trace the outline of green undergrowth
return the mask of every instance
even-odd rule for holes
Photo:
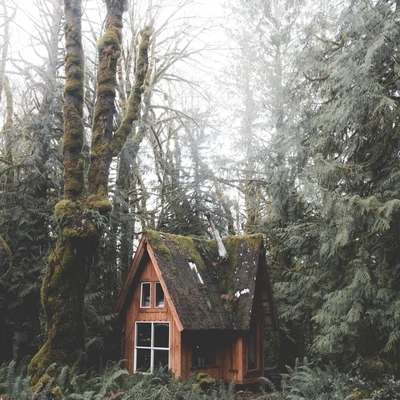
[[[326,400],[334,399],[343,400],[367,400],[400,399],[400,382],[388,376],[377,379],[367,380],[355,374],[351,375],[342,373],[332,366],[319,367],[305,362],[282,375],[282,387],[278,390],[271,382],[264,378],[260,378],[260,387],[256,392],[238,388],[232,383],[228,385],[214,380],[210,376],[201,373],[191,376],[186,380],[174,379],[171,371],[161,368],[156,370],[151,374],[137,374],[131,375],[117,363],[108,365],[102,374],[90,370],[83,374],[78,373],[66,367],[51,366],[35,386],[31,387],[26,371],[27,359],[18,365],[13,361],[0,367],[0,400],[73,399],[91,400],[110,399],[173,400],[211,400],[215,399],[228,400]]]
[[[109,365],[102,374],[89,371],[83,374],[76,373],[67,367],[60,367],[52,366],[34,387],[30,387],[26,369],[27,361],[18,365],[14,361],[0,367],[0,400],[51,399],[57,400],[70,399],[95,400],[106,399],[135,399],[148,400],[152,399],[167,400],[171,399],[180,400],[202,399],[206,400],[221,399],[231,400],[235,399],[234,385],[227,385],[217,382],[207,375],[199,373],[190,377],[186,380],[174,379],[171,372],[165,369],[157,369],[151,374],[130,374],[118,364]]]

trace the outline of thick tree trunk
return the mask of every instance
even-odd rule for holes
[[[94,252],[98,243],[97,235],[94,230],[92,234],[74,236],[75,229],[66,228],[67,233],[62,233],[55,249],[49,260],[45,277],[42,286],[41,295],[43,306],[45,310],[47,326],[47,339],[45,343],[29,364],[29,374],[33,385],[46,373],[49,366],[53,364],[61,365],[76,366],[80,369],[84,368],[85,362],[84,332],[85,328],[84,319],[84,296],[86,285],[88,280]],[[71,208],[69,212],[73,210],[73,203],[70,203]]]
[[[102,232],[102,216],[111,212],[111,203],[108,198],[109,169],[112,158],[120,152],[135,120],[139,120],[141,98],[144,88],[144,81],[147,70],[147,51],[151,29],[147,28],[143,30],[135,77],[135,87],[128,101],[127,111],[120,128],[113,134],[114,103],[115,98],[117,63],[120,53],[122,34],[122,16],[126,0],[107,0],[106,32],[98,43],[99,59],[97,96],[94,114],[91,162],[89,173],[89,197],[84,199],[84,163],[82,148],[84,142],[83,113],[84,87],[84,58],[81,33],[81,0],[64,0],[66,53],[65,63],[66,79],[64,90],[64,105],[63,109],[64,123],[63,149],[64,163],[64,199],[55,206],[55,217],[60,229],[56,248],[50,257],[41,292],[42,301],[46,316],[47,341],[31,361],[28,370],[32,386],[44,375],[51,364],[83,367],[85,362],[84,333],[84,296],[93,260]]]
[[[50,257],[41,292],[41,298],[46,317],[47,340],[29,364],[28,372],[33,385],[43,375],[51,364],[71,365],[84,363],[84,325],[83,310],[84,292],[89,275],[93,254],[97,246],[99,235],[95,227],[86,216],[82,199],[84,184],[84,162],[81,150],[84,142],[83,111],[84,89],[84,55],[82,46],[81,23],[81,0],[65,0],[65,32],[66,42],[64,102],[63,110],[64,122],[64,132],[62,149],[64,158],[64,199],[56,205],[55,214],[60,229],[58,242],[54,251]]]

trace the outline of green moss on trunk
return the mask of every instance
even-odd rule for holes
[[[142,43],[138,60],[135,93],[131,100],[122,129],[118,135],[113,136],[113,125],[117,64],[120,53],[122,33],[122,16],[126,0],[107,1],[106,32],[98,44],[99,56],[98,87],[92,132],[91,163],[88,176],[89,186],[89,198],[83,199],[84,182],[84,164],[81,152],[84,141],[83,113],[84,77],[84,60],[81,37],[81,0],[64,0],[66,44],[64,103],[63,110],[64,122],[63,149],[64,163],[64,199],[55,206],[55,216],[60,229],[58,243],[49,260],[42,287],[41,296],[47,323],[47,339],[45,343],[29,364],[28,371],[33,386],[45,374],[49,366],[54,364],[83,367],[85,360],[84,337],[84,294],[89,277],[94,253],[98,246],[101,230],[96,221],[90,219],[94,211],[104,215],[111,211],[111,204],[108,198],[108,187],[109,171],[112,157],[118,154],[131,129],[133,121],[139,118],[141,95],[147,67],[147,50],[150,33],[142,33]]]
[[[85,362],[84,333],[85,328],[83,307],[84,303],[84,292],[88,280],[94,252],[98,245],[98,235],[85,233],[80,236],[76,235],[69,237],[62,237],[58,243],[55,250],[50,258],[41,291],[41,297],[47,321],[47,339],[44,345],[31,361],[28,371],[33,384],[37,382],[39,378],[45,374],[49,366],[53,364],[83,367]],[[74,228],[69,230],[77,232]]]
[[[46,323],[47,339],[44,345],[31,361],[28,371],[33,385],[46,373],[49,366],[53,364],[83,367],[85,362],[84,335],[84,296],[86,285],[88,281],[94,253],[98,246],[99,234],[95,226],[86,215],[81,203],[68,200],[62,200],[55,206],[55,216],[60,228],[60,237],[56,247],[49,260],[41,291],[41,298],[46,317]]]
[[[84,56],[82,44],[81,25],[81,17],[82,11],[81,0],[65,0],[65,22],[66,44],[65,69],[66,79],[64,89],[64,104],[63,108],[64,124],[63,144],[62,148],[64,159],[64,198],[75,199],[82,195],[84,184],[84,167],[83,156],[81,152],[84,141],[84,128],[82,119],[83,113],[84,87]]]
[[[120,0],[111,2],[107,2],[106,29],[104,34],[97,44],[99,60],[99,64],[97,74],[97,92],[93,120],[92,134],[91,161],[89,172],[89,193],[105,197],[108,197],[108,182],[110,165],[112,161],[111,143],[113,136],[113,126],[115,110],[115,98],[117,83],[117,64],[121,52],[122,30],[122,17],[124,9],[124,1]]]
[[[150,38],[153,31],[152,27],[148,26],[141,30],[141,41],[136,62],[136,69],[134,87],[129,97],[125,116],[113,139],[112,148],[112,153],[115,157],[120,152],[128,136],[132,129],[133,122],[140,119],[141,103],[141,97],[145,89],[145,80],[148,69],[148,53],[150,42]]]
[[[33,385],[45,374],[51,364],[74,366],[73,365],[83,366],[85,358],[84,339],[84,320],[83,316],[84,294],[90,271],[94,252],[98,245],[99,233],[91,221],[85,217],[85,211],[82,206],[82,198],[84,186],[84,162],[81,150],[84,142],[83,111],[84,83],[84,59],[81,30],[81,0],[65,0],[65,27],[66,41],[64,103],[63,109],[64,129],[62,150],[64,158],[64,199],[55,208],[55,216],[60,228],[58,243],[48,263],[41,291],[41,298],[46,317],[47,338],[45,343],[29,364],[28,371]]]

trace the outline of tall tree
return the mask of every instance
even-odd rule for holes
[[[231,2],[235,24],[230,33],[236,40],[230,73],[222,78],[231,86],[228,90],[231,107],[234,112],[227,124],[238,133],[232,140],[235,149],[230,157],[239,168],[231,167],[236,173],[244,206],[244,218],[241,223],[241,228],[248,233],[264,230],[271,240],[275,241],[274,256],[279,257],[279,240],[273,237],[275,228],[281,229],[287,219],[292,217],[290,205],[293,194],[296,190],[296,177],[304,164],[303,153],[300,145],[299,132],[296,122],[301,93],[296,89],[298,69],[294,56],[299,47],[299,20],[304,0],[271,0],[265,1],[251,0]],[[238,146],[242,150],[238,156],[237,150]]]
[[[84,336],[84,321],[83,310],[85,289],[89,278],[94,253],[98,246],[104,222],[111,210],[111,203],[108,197],[109,171],[112,158],[118,155],[134,123],[140,117],[140,105],[148,63],[147,54],[151,31],[150,26],[141,31],[142,39],[138,53],[134,87],[129,98],[125,115],[117,130],[114,129],[116,79],[117,65],[121,50],[122,32],[122,17],[126,5],[124,0],[106,1],[107,12],[105,22],[105,32],[98,44],[99,65],[97,75],[97,93],[93,119],[91,154],[91,163],[88,175],[88,196],[85,195],[84,158],[82,152],[84,141],[83,109],[84,91],[84,55],[82,43],[82,4],[80,0],[66,0],[64,4],[65,22],[65,70],[64,103],[63,110],[64,124],[63,143],[62,147],[64,168],[64,198],[55,207],[55,217],[59,226],[59,235],[56,247],[49,260],[42,287],[42,301],[46,316],[47,328],[47,339],[45,343],[29,364],[29,374],[34,384],[52,363],[82,367],[85,361]]]
[[[283,285],[295,305],[286,317],[311,317],[314,328],[310,350],[316,355],[329,357],[348,366],[358,357],[383,357],[396,364],[400,339],[397,311],[400,295],[398,290],[399,262],[398,234],[400,197],[399,166],[399,83],[398,76],[399,54],[398,3],[393,1],[350,1],[343,8],[334,31],[320,26],[302,54],[305,78],[314,101],[303,121],[310,128],[303,142],[311,159],[303,175],[303,181],[308,190],[306,197],[315,221],[303,230],[302,238],[313,238],[308,254],[298,254],[287,284]],[[288,235],[295,251],[305,239]]]
[[[191,151],[199,153],[200,141],[205,144],[206,117],[211,113],[205,86],[193,73],[207,47],[200,39],[209,24],[191,20],[185,16],[185,10],[197,3],[191,0],[172,1],[152,2],[153,7],[147,11],[153,20],[156,34],[151,46],[148,76],[142,104],[143,110],[142,120],[136,135],[128,140],[119,160],[115,204],[125,210],[125,218],[136,224],[138,231],[147,227],[178,233],[204,234],[206,230],[203,215],[207,201],[203,197],[207,197],[206,192],[201,187],[207,183],[196,178],[191,167],[194,158],[199,158]],[[131,45],[125,52],[122,62],[123,70],[130,65],[134,47]],[[142,143],[146,158],[137,154],[137,147]],[[120,240],[125,240],[133,234],[125,230]],[[120,88],[130,88],[130,81],[126,78]],[[198,133],[198,141],[192,140],[194,132]],[[136,14],[140,12],[138,4]],[[199,95],[206,100],[199,100]]]
[[[10,56],[3,52],[2,63],[2,77],[6,85],[7,113],[6,125],[0,135],[4,157],[0,158],[1,183],[2,189],[0,193],[0,230],[9,244],[13,259],[12,267],[9,274],[0,282],[1,290],[0,298],[2,326],[1,355],[2,361],[12,358],[19,360],[28,353],[36,352],[41,340],[40,283],[45,264],[43,260],[53,243],[49,230],[49,212],[58,193],[59,173],[58,153],[50,142],[56,143],[60,129],[59,119],[54,111],[54,103],[61,102],[57,84],[58,34],[61,26],[60,7],[50,7],[39,15],[52,21],[51,30],[46,26],[41,26],[41,40],[37,44],[37,48],[46,48],[41,53],[42,57],[35,66],[28,60]],[[3,14],[7,21],[2,27],[11,27],[11,32],[17,20],[8,15],[6,7]],[[52,83],[51,95],[47,95],[41,90]],[[15,77],[15,67],[24,78],[19,83],[19,76]],[[37,67],[43,61],[43,67]],[[5,260],[0,255],[1,263]],[[11,40],[10,45],[16,45]]]

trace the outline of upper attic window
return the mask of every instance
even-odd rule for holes
[[[198,270],[197,265],[193,262],[188,260],[188,263],[190,268],[196,275],[197,281],[202,285],[204,285],[204,282]]]
[[[155,285],[155,307],[164,307],[165,301],[164,292],[163,290],[160,282],[156,282]]]
[[[149,308],[150,306],[151,283],[149,282],[142,282],[141,285],[141,296],[140,307],[143,308]]]

